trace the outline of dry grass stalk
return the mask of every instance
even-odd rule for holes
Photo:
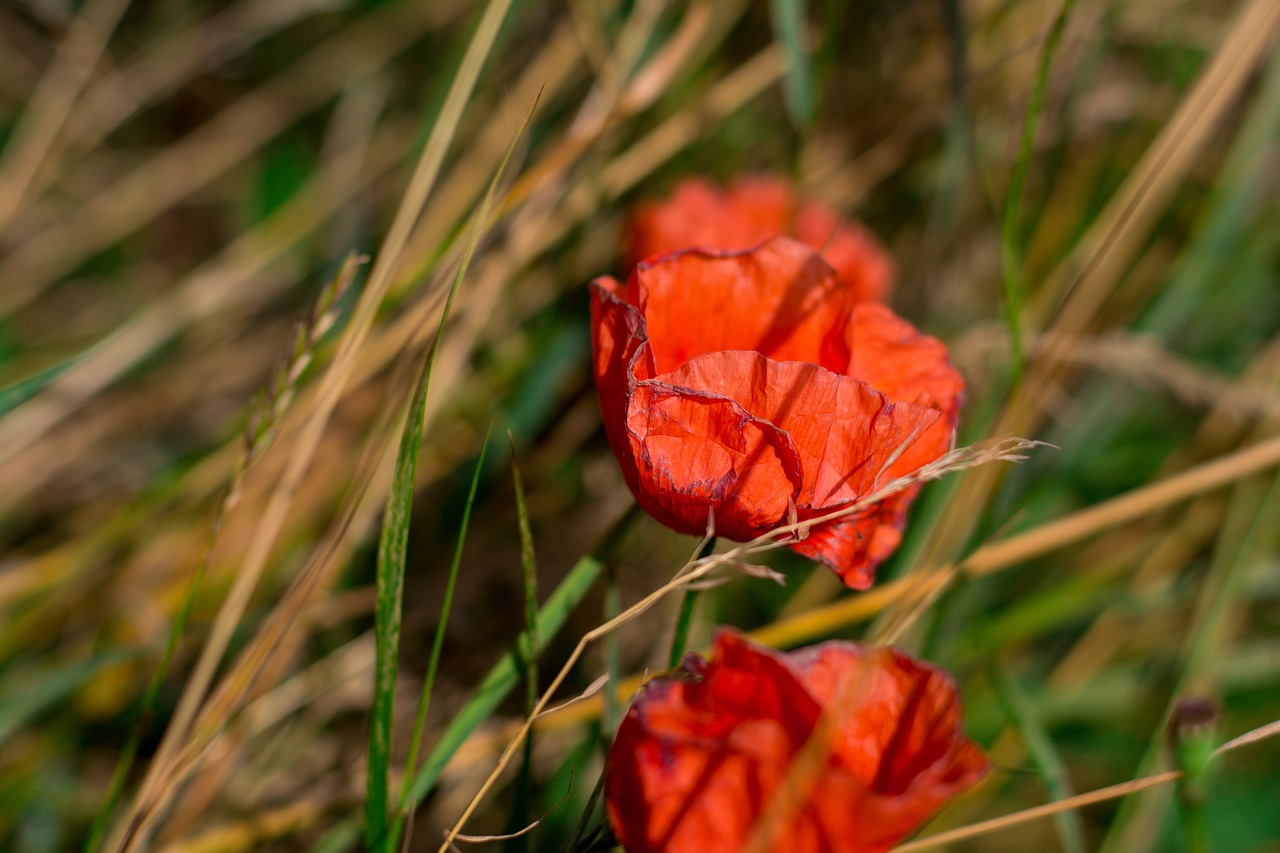
[[[753,631],[750,635],[763,644],[783,648],[795,647],[882,612],[891,605],[902,603],[912,608],[923,600],[929,600],[960,572],[977,578],[1015,567],[1023,562],[1167,507],[1185,499],[1229,485],[1249,475],[1280,465],[1280,435],[1229,455],[1008,538],[982,546],[960,564],[945,566],[878,585],[870,590]],[[582,703],[554,725],[573,725],[599,713],[598,703]],[[737,560],[759,548],[750,542],[710,559]],[[619,699],[625,699],[639,687],[639,679],[630,679],[615,687]],[[779,545],[775,543],[765,543],[765,551]]]
[[[84,260],[130,234],[230,169],[308,112],[329,100],[354,78],[376,72],[439,20],[435,4],[409,4],[384,5],[335,37],[315,47],[311,53],[192,132],[82,204],[77,211],[31,237],[0,262],[0,280],[15,283],[0,293],[0,313],[12,314]],[[368,44],[380,45],[382,50],[368,50]]]
[[[675,573],[671,581],[649,594],[614,617],[583,635],[555,677],[540,697],[527,718],[514,735],[486,780],[448,832],[438,853],[448,853],[450,845],[460,834],[462,828],[494,785],[589,645],[646,612],[670,594],[700,583],[711,573],[723,567],[734,567],[748,556],[780,548],[805,537],[812,526],[832,522],[864,511],[883,499],[923,482],[992,462],[1024,460],[1022,452],[1039,444],[1021,439],[1011,438],[982,447],[973,446],[959,448],[908,475],[889,481],[872,493],[845,507],[805,521],[793,521],[725,552],[701,558],[693,557]],[[699,553],[705,543],[713,534],[714,518],[709,518],[708,536],[694,553]]]
[[[1240,11],[1233,27],[1172,119],[1168,122],[1143,159],[1091,227],[1076,252],[1051,275],[1036,303],[1028,307],[1031,329],[1044,329],[1071,339],[1088,332],[1101,309],[1120,282],[1121,275],[1150,232],[1158,216],[1228,108],[1235,102],[1280,25],[1280,7],[1269,0],[1253,0]],[[988,504],[1002,478],[997,469],[985,469],[965,478],[938,523],[934,535],[911,572],[928,571],[928,567],[951,563],[971,532],[976,517],[971,508]],[[1025,377],[997,421],[994,434],[1034,435],[1045,407],[1044,395],[1056,389],[1063,359],[1049,354],[1030,363]],[[910,613],[888,613],[887,621],[904,630],[914,618]]]
[[[1062,800],[918,839],[893,848],[893,853],[910,853],[989,834],[1021,824],[1046,818],[1061,812],[1115,799],[1182,779],[1183,771],[1166,771],[1091,791]],[[1280,721],[1275,721],[1248,732],[1218,747],[1214,752],[1214,757],[1218,758],[1241,747],[1257,743],[1280,734]]]
[[[270,555],[290,505],[346,383],[403,252],[408,236],[426,201],[481,68],[509,6],[509,0],[492,0],[472,39],[386,239],[380,249],[334,359],[320,382],[316,405],[265,510],[260,525],[231,590],[220,609],[197,664],[190,677],[132,811],[121,824],[123,832],[114,845],[126,853],[145,837],[146,823],[172,793],[179,780],[169,778],[160,790],[154,786],[165,777],[181,773],[182,757],[180,750],[209,684]]]
[[[0,164],[0,232],[4,232],[31,192],[49,151],[71,114],[87,80],[97,65],[111,35],[128,5],[130,0],[89,0],[72,21],[52,64],[33,93],[13,134],[4,148]],[[18,280],[9,277],[10,285]]]
[[[1098,335],[1073,338],[1056,333],[1029,336],[1024,340],[1031,358],[1054,359],[1065,365],[1083,367],[1129,380],[1140,387],[1166,391],[1187,405],[1212,409],[1237,422],[1280,416],[1280,396],[1273,390],[1256,383],[1235,381],[1228,375],[1175,354],[1150,337],[1114,330]],[[989,371],[991,364],[1002,360],[1007,351],[1008,339],[1002,328],[993,325],[974,328],[952,350],[954,359],[966,369],[966,375]]]

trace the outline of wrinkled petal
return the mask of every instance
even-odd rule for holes
[[[945,416],[905,453],[890,470],[891,477],[902,476],[937,458],[949,449],[963,397],[963,379],[950,361],[946,349],[938,340],[922,334],[883,305],[863,304],[855,307],[846,330],[846,340],[851,353],[848,374],[867,382],[894,400],[920,401],[937,406]]]
[[[712,517],[716,533],[741,542],[763,535],[786,521],[792,506],[803,521],[849,507],[885,483],[939,457],[950,447],[963,384],[940,343],[919,333],[884,306],[854,303],[829,266],[807,246],[778,237],[745,252],[682,251],[640,264],[625,287],[611,278],[593,284],[593,334],[596,376],[607,436],[636,500],[660,522],[680,532],[701,536]],[[830,566],[852,588],[869,587],[877,564],[895,551],[915,486],[839,521],[817,525],[793,550]]]
[[[892,795],[912,794],[907,799],[921,810],[910,822],[914,824],[955,793],[955,786],[974,783],[986,772],[987,762],[973,743],[954,737],[961,724],[955,685],[945,673],[892,648],[867,648],[850,643],[829,642],[792,654],[789,659],[810,695],[823,707],[844,721],[832,748],[863,783],[878,793]]]
[[[731,399],[654,382],[638,383],[631,396],[627,417],[629,452],[635,461],[638,481],[633,491],[644,508],[672,529],[696,535],[705,533],[709,515],[713,515],[715,531],[734,540],[747,540],[783,522],[800,488],[800,463],[788,436],[768,421],[754,416]]]
[[[827,206],[798,200],[789,184],[780,178],[764,175],[744,177],[723,191],[700,179],[683,180],[665,201],[637,206],[623,238],[629,268],[651,257],[691,248],[728,251],[748,250],[776,236],[790,236],[818,251],[835,270],[854,301],[883,301],[891,288],[894,272],[889,254],[869,232],[855,223],[844,222]]]
[[[626,481],[641,506],[663,524],[683,533],[702,535],[712,514],[717,532],[730,538],[749,539],[782,522],[800,490],[800,460],[787,433],[725,396],[677,386],[656,379],[643,314],[618,296],[618,284],[611,279],[601,279],[593,284],[593,327],[597,382],[607,437],[620,461]]]
[[[877,650],[837,641],[788,655],[756,645],[733,632],[718,631],[710,661],[695,658],[682,675],[652,680],[642,689],[622,723],[609,754],[606,776],[606,806],[615,834],[629,853],[737,853],[756,831],[773,830],[770,849],[779,853],[864,853],[888,850],[948,799],[977,782],[988,769],[986,758],[961,732],[959,704],[954,684],[942,673],[895,650]],[[809,755],[806,773],[793,765],[799,754]],[[807,746],[813,737],[823,737],[816,754]]]
[[[757,352],[721,351],[698,356],[662,378],[665,382],[686,388],[717,392],[738,402],[745,410],[787,432],[797,449],[804,477],[797,503],[803,517],[845,506],[873,489],[894,451],[912,436],[921,434],[940,417],[938,410],[906,402],[893,403],[865,382],[835,374],[817,365],[795,361],[776,362]]]
[[[879,484],[904,476],[945,454],[950,449],[963,396],[963,379],[950,361],[944,346],[938,340],[922,334],[883,305],[861,304],[854,307],[845,333],[851,355],[847,373],[870,384],[893,401],[909,400],[939,408],[941,416],[910,443],[884,473]],[[799,553],[828,565],[852,588],[865,589],[872,585],[875,567],[894,552],[898,546],[908,510],[920,489],[915,485],[886,498],[869,511],[845,521],[814,530],[808,538],[792,547]]]
[[[668,373],[697,355],[724,350],[751,350],[780,361],[807,361],[842,373],[849,358],[846,330],[854,303],[829,266],[803,244],[787,240],[773,240],[750,252],[685,251],[637,267],[626,290],[629,301],[643,312],[659,372]]]
[[[620,727],[609,757],[607,805],[618,839],[630,853],[695,850],[701,853],[733,853],[741,848],[754,821],[766,804],[766,795],[780,784],[794,755],[812,731],[821,710],[779,658],[763,655],[736,635],[726,634],[723,642],[718,638],[715,663],[704,667],[701,680],[657,679],[648,683]]]

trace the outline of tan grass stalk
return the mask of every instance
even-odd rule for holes
[[[1139,597],[1156,595],[1170,587],[1195,553],[1199,552],[1220,528],[1227,503],[1219,496],[1203,495],[1191,504],[1177,520],[1152,533],[1158,540],[1141,561],[1129,584],[1130,594]],[[1049,677],[1050,685],[1063,689],[1087,682],[1122,645],[1120,641],[1128,632],[1129,617],[1120,609],[1110,608],[1101,614],[1054,668]],[[1229,442],[1238,440],[1240,435],[1235,416],[1224,410],[1225,404],[1221,404],[1206,419],[1189,444],[1194,447],[1223,443],[1222,431],[1227,430]],[[1275,384],[1280,378],[1280,340],[1276,340],[1255,359],[1246,373],[1247,379],[1260,383],[1265,380]]]
[[[1249,0],[1240,10],[1233,25],[1179,107],[1081,241],[1079,248],[1049,279],[1028,312],[1032,327],[1043,327],[1055,306],[1061,302],[1061,309],[1053,318],[1052,326],[1061,333],[1078,334],[1085,331],[1143,245],[1156,220],[1251,77],[1259,62],[1266,57],[1280,25],[1280,6],[1270,0]]]
[[[448,853],[451,844],[460,834],[462,828],[491,789],[588,646],[647,611],[668,595],[699,583],[714,571],[723,567],[733,567],[750,555],[777,549],[806,536],[810,527],[860,513],[881,500],[925,481],[992,462],[1022,460],[1021,452],[1036,444],[1019,439],[1010,439],[983,447],[962,447],[905,476],[889,481],[874,492],[845,507],[808,520],[791,522],[724,552],[690,560],[675,573],[672,580],[609,620],[584,634],[509,743],[486,780],[448,832],[438,853]],[[584,699],[569,707],[583,707],[590,700]]]
[[[76,185],[76,178],[66,179],[67,161],[90,152],[117,127],[156,101],[168,95],[196,75],[229,62],[266,37],[308,15],[316,14],[338,5],[338,0],[245,0],[144,45],[137,55],[129,58],[86,87],[55,143],[48,151],[28,191],[28,203],[7,234],[11,246],[32,236],[59,216],[57,210],[39,208],[33,203],[54,180]],[[105,177],[115,171],[90,162],[81,171]]]
[[[1235,381],[1226,374],[1173,353],[1154,338],[1115,330],[1098,335],[1073,337],[1051,332],[1025,338],[1029,357],[1054,358],[1067,365],[1083,367],[1128,380],[1141,387],[1163,390],[1188,405],[1210,408],[1236,421],[1280,416],[1280,393],[1256,383]],[[1007,352],[1008,340],[1003,328],[990,325],[974,328],[952,350],[953,359],[965,369],[966,376],[989,368],[991,362],[1001,358]]]
[[[403,314],[366,345],[350,385],[360,387],[380,373],[425,328],[433,328],[438,324],[440,301],[430,296]],[[265,227],[248,233],[236,243],[240,250],[223,252],[221,263],[213,260],[207,274],[188,283],[189,296],[178,299],[181,305],[198,305],[211,310],[210,295],[232,293],[252,282],[252,278],[239,279],[235,264],[240,257],[244,263],[265,264],[268,260],[254,254],[277,244],[282,235]],[[772,47],[712,85],[707,100],[711,106],[700,106],[699,121],[718,122],[774,83],[784,67],[775,61]],[[0,435],[26,434],[33,442],[50,425],[61,421],[73,408],[72,401],[89,394],[93,382],[109,383],[131,362],[124,357],[114,370],[76,390],[82,380],[68,378],[69,385],[45,399],[35,399],[0,423]],[[12,490],[0,496],[0,508],[11,494],[16,498],[59,471],[64,461],[41,443],[28,452],[5,463]],[[31,583],[16,583],[8,592],[18,595],[49,586],[88,565],[75,551],[49,555],[21,573]],[[182,491],[185,501],[195,503],[220,487],[237,450],[233,443],[193,468]],[[547,222],[532,245],[512,248],[502,276],[510,277],[510,269],[528,262],[532,252],[542,251],[587,216],[592,208],[575,206],[572,216],[558,216]],[[412,135],[398,122],[379,129],[366,173],[378,174],[393,162],[404,141]],[[296,210],[299,218],[327,205],[326,199],[341,199],[341,193],[311,197],[306,189],[285,206]],[[623,163],[665,133],[666,123],[626,151],[610,162]],[[628,170],[624,181],[613,188],[619,194],[644,177],[640,171]],[[433,384],[442,389],[441,400],[458,381],[442,371]],[[313,514],[329,504],[322,494],[312,494],[306,511]],[[19,423],[38,412],[38,426],[8,432],[11,424]],[[297,408],[304,411],[313,404],[314,388],[304,388]],[[688,107],[667,121],[683,124],[693,113]],[[427,463],[432,449],[424,448],[424,478],[435,468]],[[263,460],[263,470],[270,471],[277,462],[270,458]],[[479,277],[500,274],[486,272],[488,261],[481,266]],[[17,444],[0,442],[0,454]],[[4,593],[7,575],[0,579],[0,594]],[[469,301],[459,306],[464,316],[470,306]],[[543,303],[535,302],[526,307],[530,312]],[[190,314],[190,323],[205,314]],[[89,452],[87,447],[70,455],[74,456]],[[147,352],[147,346],[138,345],[136,351]],[[196,302],[196,294],[204,294],[204,299]],[[299,500],[292,509],[299,510]]]
[[[1131,601],[1153,601],[1167,595],[1189,562],[1221,531],[1227,501],[1220,491],[1200,494],[1175,518],[1165,521],[1153,512],[1139,540],[1129,543],[1133,532],[1125,530],[1100,538],[1074,562],[1093,571],[1103,555],[1124,571],[1136,563],[1125,597]],[[1133,641],[1134,612],[1128,603],[1105,608],[1050,672],[1045,682],[1052,692],[1069,692],[1090,682],[1115,656],[1123,654]],[[1208,415],[1187,446],[1198,449],[1239,441],[1238,413],[1228,411],[1230,404],[1220,398],[1217,408]],[[1275,341],[1253,360],[1243,379],[1260,390],[1268,381],[1274,384],[1280,361],[1280,348]],[[991,752],[1005,765],[1017,764],[1024,756],[1020,741],[1006,728]],[[967,797],[965,805],[970,812],[981,809],[983,797]],[[1179,463],[1174,458],[1165,462],[1165,470]],[[983,791],[989,800],[996,792],[989,787]],[[1184,451],[1174,457],[1190,455]]]
[[[892,853],[910,853],[985,835],[1018,825],[1049,817],[1057,813],[1119,798],[1180,779],[1184,775],[1182,771],[1174,770],[1151,775],[1087,792],[1065,799],[922,838],[894,847]],[[1241,747],[1253,744],[1280,734],[1280,719],[1252,730],[1218,747],[1213,754],[1216,759]]]
[[[9,487],[0,498],[0,512],[45,481],[55,467],[48,464],[45,453],[26,452],[86,401],[110,385],[179,330],[213,314],[271,295],[273,288],[258,287],[263,271],[322,223],[359,187],[348,184],[351,174],[362,174],[362,183],[389,169],[407,151],[408,126],[394,121],[380,129],[369,153],[359,141],[323,167],[312,181],[268,219],[238,237],[218,255],[195,270],[177,286],[114,332],[97,352],[59,378],[45,393],[0,421],[0,465],[6,465]],[[46,451],[65,457],[66,448],[59,446]]]
[[[1008,538],[980,548],[958,566],[949,565],[884,583],[870,590],[753,631],[751,637],[769,646],[792,648],[878,614],[896,602],[912,605],[935,594],[959,572],[978,577],[1002,571],[1100,532],[1137,519],[1185,499],[1226,486],[1243,477],[1280,465],[1280,435],[1213,461]],[[599,713],[599,703],[585,702],[568,712],[563,724],[572,725]],[[639,685],[639,679],[630,679],[615,687],[620,698],[628,697]],[[737,552],[746,545],[725,553],[745,557]]]
[[[111,35],[128,5],[130,0],[88,0],[71,23],[51,65],[32,94],[0,159],[0,232],[4,231],[29,194],[48,152],[71,114],[87,80],[97,64]],[[1,279],[11,286],[17,281],[10,277]]]
[[[1250,0],[1178,110],[1081,241],[1078,249],[1050,277],[1039,297],[1025,312],[1030,330],[1046,328],[1069,339],[1088,332],[1183,177],[1203,149],[1211,131],[1238,97],[1280,26],[1280,6],[1272,0]],[[972,507],[986,505],[1002,480],[1002,472],[987,468],[965,478],[936,525],[933,536],[912,572],[932,571],[927,567],[950,564],[977,521]],[[1032,362],[1024,379],[998,421],[994,434],[1035,435],[1046,406],[1046,395],[1056,392],[1063,361],[1051,353]],[[922,610],[889,612],[884,619],[897,633],[905,630]]]
[[[0,423],[0,463],[9,466],[10,486],[0,498],[1,512],[57,471],[57,460],[25,452],[85,401],[109,385],[178,329],[249,296],[265,296],[265,290],[254,286],[254,277],[304,235],[312,231],[357,188],[375,179],[398,161],[413,133],[398,121],[379,130],[360,184],[349,187],[340,180],[360,161],[358,149],[329,165],[270,219],[240,236],[230,247],[192,273],[181,288],[152,305],[113,336],[103,352],[70,371],[41,398],[34,400]],[[430,297],[395,321],[389,330],[373,340],[353,380],[357,386],[384,368],[423,328],[434,327],[441,302]],[[490,292],[482,283],[490,278],[507,280],[513,268],[528,261],[589,214],[589,209],[577,209],[572,219],[554,217],[540,226],[535,239],[496,269],[483,264],[478,275],[478,292]],[[773,81],[765,80],[745,92],[737,71],[712,88],[710,102],[727,110],[734,110]],[[547,50],[547,62],[535,61],[516,88],[521,90],[538,82],[536,73],[546,69],[552,82],[568,80],[560,66],[570,60],[556,51]],[[557,150],[573,156],[548,155],[542,162],[564,169],[581,153],[583,143],[598,138],[598,132]],[[671,49],[663,49],[638,76],[652,82],[651,64],[660,64],[667,74],[679,70]],[[402,288],[419,273],[404,274],[419,265],[411,245],[392,289]],[[436,203],[424,216],[418,233],[442,235],[444,226],[435,217]],[[457,217],[465,206],[465,195],[450,194],[439,207]],[[487,319],[489,311],[478,312],[465,304],[460,307],[460,320],[477,323]],[[534,185],[520,181],[508,197],[518,199]],[[697,20],[676,32],[700,33]],[[636,110],[645,104],[625,94],[623,100]],[[448,180],[439,190],[457,193],[460,187]],[[546,180],[550,175],[544,166],[529,170]],[[496,136],[508,129],[499,121],[491,124]],[[62,447],[56,453],[61,460],[67,457]],[[725,113],[712,111],[711,120]]]
[[[511,0],[491,0],[472,38],[389,231],[381,247],[335,357],[320,382],[317,401],[267,507],[232,588],[219,611],[194,670],[187,683],[160,748],[143,783],[132,814],[123,823],[118,848],[126,852],[144,836],[148,816],[155,814],[156,805],[144,805],[173,791],[173,781],[162,791],[152,790],[156,782],[170,772],[204,695],[269,557],[291,503],[356,362],[358,352],[366,338],[401,256],[409,235],[424,206],[481,69],[509,7]]]
[[[392,3],[377,8],[239,100],[180,141],[169,146],[84,203],[75,211],[29,239],[0,262],[0,280],[9,283],[0,293],[0,313],[13,313],[81,262],[139,228],[230,169],[304,115],[331,99],[355,78],[375,72],[416,41],[417,37],[439,19],[434,3]]]

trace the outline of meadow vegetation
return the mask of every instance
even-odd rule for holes
[[[0,850],[202,852],[436,849],[454,827],[461,849],[608,850],[598,787],[604,753],[640,677],[668,669],[674,646],[704,650],[724,623],[782,650],[834,638],[894,644],[951,672],[963,693],[967,734],[988,752],[995,769],[898,850],[1280,851],[1280,318],[1280,7],[1272,0],[975,0],[971,2],[292,0],[26,0],[0,5]],[[898,267],[892,307],[948,347],[968,386],[955,454],[931,471],[896,552],[864,593],[774,543],[697,542],[638,513],[602,429],[591,366],[590,279],[625,274],[621,236],[631,209],[694,174],[722,184],[767,171],[878,234]]]

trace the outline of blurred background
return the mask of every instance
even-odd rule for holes
[[[639,517],[598,545],[632,502],[602,433],[590,369],[587,281],[623,271],[619,239],[630,208],[694,174],[723,185],[744,174],[773,173],[879,236],[898,265],[892,307],[947,345],[970,386],[960,441],[1015,434],[1052,442],[1023,464],[953,477],[925,489],[897,556],[879,572],[891,592],[856,595],[793,554],[769,555],[787,585],[737,576],[698,602],[689,646],[704,648],[714,624],[733,624],[784,647],[835,637],[892,640],[954,672],[967,700],[968,728],[1000,768],[934,823],[939,831],[1167,769],[1166,721],[1180,698],[1203,697],[1218,708],[1217,741],[1280,718],[1279,458],[1245,458],[1215,480],[1202,466],[1275,438],[1280,405],[1280,65],[1274,47],[1280,12],[1270,0],[999,0],[481,3],[456,0],[10,0],[0,6],[0,849],[28,852],[115,848],[130,821],[145,822],[144,847],[164,851],[337,850],[358,848],[374,665],[375,552],[404,412],[457,271],[465,270],[433,364],[409,535],[391,769],[396,796],[464,512],[473,507],[421,751],[439,761],[410,828],[411,849],[433,850],[489,772],[527,707],[516,683],[479,709],[473,691],[521,635],[528,600],[564,602],[564,627],[540,634],[544,687],[583,633],[668,580],[698,544]],[[1280,752],[1274,740],[1232,750],[1190,807],[1167,785],[955,844],[953,850],[1196,850],[1184,813],[1202,815],[1212,851],[1280,851]],[[506,774],[466,831],[499,833],[551,812],[518,849],[566,850],[596,782],[618,708],[598,697],[541,724],[526,769]],[[561,695],[568,699],[602,674],[664,669],[678,601],[674,598],[589,650]],[[924,599],[900,583],[978,553]],[[441,156],[429,188],[414,165]],[[1111,502],[1128,494],[1150,501],[1137,511]],[[512,483],[513,452],[523,481],[523,511]],[[600,554],[589,580],[569,571]]]

